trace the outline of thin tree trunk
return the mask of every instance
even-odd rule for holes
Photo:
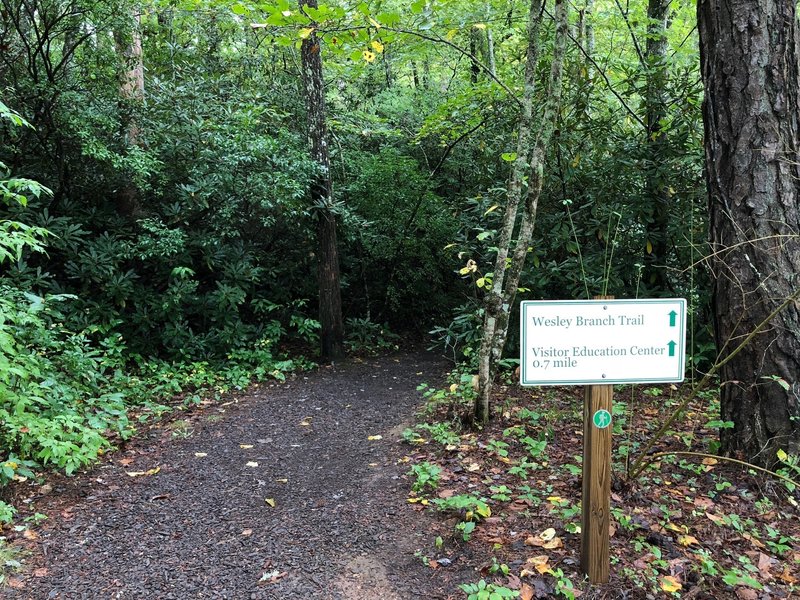
[[[115,31],[114,36],[117,52],[122,64],[119,79],[119,89],[121,122],[124,139],[125,152],[137,147],[144,147],[138,116],[145,98],[142,38],[140,21],[141,17],[138,7],[133,9],[129,31]],[[141,210],[139,192],[135,183],[129,175],[124,175],[125,179],[117,190],[116,199],[116,207],[119,214],[130,218],[136,216]]]
[[[786,0],[769,3],[747,0],[733,4],[720,0],[700,0],[698,7],[702,75],[705,87],[704,113],[706,165],[709,199],[715,333],[721,360],[784,300],[800,290],[800,135],[798,89],[799,36],[795,2]],[[779,449],[796,455],[800,448],[800,303],[794,301],[744,348],[721,368],[721,420],[734,422],[734,428],[721,430],[722,452],[765,466],[774,465]]]
[[[535,70],[538,53],[538,31],[544,5],[532,0],[528,31],[529,39],[523,106],[519,124],[518,152],[508,189],[508,200],[503,224],[498,241],[498,251],[491,291],[487,294],[484,318],[483,337],[479,354],[479,394],[475,404],[475,419],[477,423],[486,423],[490,415],[490,398],[495,366],[502,354],[507,335],[510,314],[532,235],[542,185],[545,153],[551,139],[560,106],[563,68],[568,32],[568,6],[566,0],[556,0],[556,35],[547,96],[540,128],[535,141],[531,143],[532,107],[535,84]],[[529,173],[528,190],[516,244],[510,266],[506,266],[519,204],[522,196],[522,184],[525,173]]]
[[[646,285],[657,292],[667,292],[670,288],[667,266],[671,246],[669,232],[671,203],[668,191],[668,175],[665,159],[668,132],[662,124],[667,113],[668,51],[667,31],[670,0],[648,0],[648,33],[645,47],[646,87],[645,99],[647,160],[645,185],[647,198],[652,208],[652,219],[646,226],[650,245],[647,249],[643,277]]]
[[[317,254],[319,297],[319,311],[321,327],[321,358],[326,361],[338,360],[344,353],[344,332],[341,302],[336,218],[333,209],[332,184],[327,136],[326,111],[320,43],[316,33],[312,32],[301,44],[302,72],[308,119],[308,133],[311,144],[311,155],[318,168],[310,189],[311,200],[317,222]],[[317,0],[300,0],[300,8],[308,7],[317,8]]]

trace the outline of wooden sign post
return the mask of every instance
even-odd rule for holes
[[[591,583],[606,583],[609,578],[610,560],[609,549],[610,501],[611,467],[612,409],[613,385],[593,385],[585,386],[584,417],[582,503],[581,540],[581,569],[588,576]]]
[[[521,304],[521,332],[520,385],[585,385],[582,511],[581,566],[591,583],[605,583],[609,580],[610,566],[609,545],[613,384],[681,382],[685,375],[685,353],[686,301],[682,299],[652,299],[616,300],[603,295],[592,300],[576,301],[526,301]]]

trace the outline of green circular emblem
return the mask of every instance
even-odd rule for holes
[[[606,410],[602,409],[595,412],[593,416],[593,424],[597,427],[601,429],[607,428],[611,424],[612,420],[611,414]]]

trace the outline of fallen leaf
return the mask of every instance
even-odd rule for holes
[[[702,464],[712,466],[718,464],[719,461],[716,459],[711,457],[707,457],[702,460]]]
[[[281,572],[277,570],[272,571],[263,573],[263,574],[259,581],[259,584],[269,584],[274,583],[286,576],[288,573],[287,571]]]
[[[240,448],[245,449],[250,449],[254,447],[252,444],[239,444]]]
[[[307,417],[304,417],[302,421],[300,423],[301,426],[310,426],[311,424],[311,422],[310,422],[313,417],[309,417],[311,416]]]
[[[33,570],[33,575],[36,577],[46,577],[48,574],[48,569],[44,567],[40,567]]]
[[[203,452],[196,452],[195,451],[194,456],[199,458],[206,457],[207,455],[207,453]]]
[[[272,498],[266,498],[265,501],[265,503],[271,507],[276,507],[276,501]]]
[[[545,549],[551,550],[563,547],[563,543],[560,537],[556,537],[551,540],[545,543],[541,546]]]
[[[693,544],[699,545],[700,543],[698,539],[693,536],[689,535],[679,535],[678,538],[678,543],[683,546],[687,547]]]
[[[244,529],[241,533],[241,535],[245,536],[249,536],[252,535],[252,529],[247,528],[249,529]]]
[[[532,565],[536,570],[540,574],[545,574],[551,570],[549,563],[549,557],[546,555],[539,555],[527,559],[526,564]]]
[[[756,547],[760,549],[765,548],[765,544],[761,542],[761,541],[754,537],[749,533],[743,532],[741,536],[749,541]]]
[[[259,467],[258,462],[252,461],[250,461],[246,463],[246,466],[251,467]]]
[[[122,466],[128,466],[133,463],[133,459],[131,458],[123,458],[118,461]]]
[[[757,600],[759,596],[756,590],[750,588],[740,587],[736,589],[736,597],[740,600]]]
[[[17,577],[9,577],[5,583],[10,587],[16,589],[24,589],[25,585],[24,581]]]
[[[724,520],[722,517],[715,515],[712,513],[706,513],[706,516],[716,524],[718,525],[722,525],[724,524]]]
[[[678,526],[671,522],[668,522],[665,526],[666,529],[677,533],[686,533],[687,529],[685,526]]]
[[[532,600],[534,591],[528,584],[523,584],[520,590],[519,598],[522,600]]]
[[[280,478],[275,480],[275,481],[281,483],[288,483],[288,479],[286,478]]]
[[[480,470],[480,465],[476,463],[472,463],[465,469],[469,472],[476,472]]]
[[[661,589],[667,593],[671,593],[676,592],[682,589],[682,585],[678,579],[674,576],[664,576],[661,580]]]
[[[790,566],[785,566],[783,571],[778,577],[784,582],[791,585],[795,584],[798,580],[794,577],[790,571]]]
[[[380,440],[382,439],[382,435],[371,435],[366,438],[370,441]]]
[[[157,467],[146,471],[142,471],[126,472],[128,476],[132,477],[145,476],[155,475],[160,471],[160,467]]]
[[[552,540],[556,535],[556,530],[553,528],[548,528],[540,533],[538,536],[540,539],[546,542]]]
[[[759,552],[758,557],[757,566],[762,576],[768,579],[772,578],[770,571],[770,569],[773,563],[773,559],[769,556],[763,553]]]
[[[29,529],[26,529],[22,534],[25,539],[30,540],[35,540],[39,537],[37,533]]]

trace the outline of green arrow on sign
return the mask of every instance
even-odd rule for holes
[[[676,320],[677,314],[674,310],[669,313],[669,318],[670,318],[669,322],[669,326],[672,327],[676,326]]]
[[[673,341],[668,342],[668,348],[669,354],[667,354],[671,357],[675,355],[675,348],[677,344]]]

